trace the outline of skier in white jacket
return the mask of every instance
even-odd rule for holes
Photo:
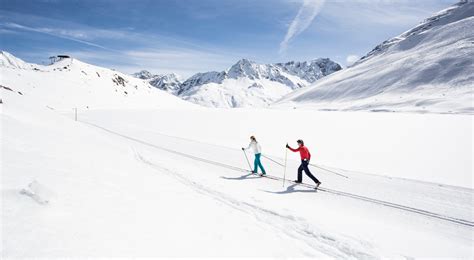
[[[254,168],[253,173],[257,174],[258,170],[258,166],[261,169],[262,173],[261,175],[265,175],[266,173],[264,168],[260,161],[261,153],[261,147],[259,143],[257,141],[255,137],[256,136],[251,136],[250,139],[251,140],[247,148],[242,148],[243,151],[250,149],[254,152],[255,156],[254,164]]]

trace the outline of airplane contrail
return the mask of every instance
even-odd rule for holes
[[[280,54],[284,53],[287,50],[289,42],[295,37],[307,29],[316,16],[317,16],[325,2],[325,0],[304,0],[304,1],[298,12],[296,16],[291,23],[283,40],[280,44]]]

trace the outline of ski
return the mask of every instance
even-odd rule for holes
[[[295,182],[291,180],[287,180],[280,177],[272,176],[268,175],[264,175],[261,177],[263,177],[274,180],[281,181],[285,181],[285,183],[289,183],[298,185],[299,186],[305,187],[313,189],[318,190],[319,186],[320,185],[311,185],[306,183],[300,182],[302,183]]]

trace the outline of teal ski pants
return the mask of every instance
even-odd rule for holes
[[[265,170],[262,164],[261,163],[260,159],[261,157],[261,153],[257,153],[259,154],[255,154],[254,167],[254,173],[257,173],[258,171],[258,167],[260,168],[263,174],[266,174]]]

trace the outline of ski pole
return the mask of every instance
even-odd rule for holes
[[[334,174],[345,178],[349,178],[348,176],[335,172],[319,166],[312,164],[310,164],[311,166],[316,167],[318,168]]]
[[[263,155],[261,155],[265,158],[266,158],[271,161],[283,167],[284,167],[284,165],[274,160],[267,156]]]
[[[314,164],[308,164],[312,166],[323,170],[334,174],[345,178],[350,178],[347,176],[334,171],[328,169]],[[282,164],[277,161],[272,159],[273,158],[267,157],[269,156],[261,155],[265,158],[283,167],[285,167],[286,166]]]
[[[252,173],[252,170],[249,160],[245,151],[246,150],[242,150],[243,152],[249,167],[249,168]]]
[[[285,159],[284,168],[283,183],[283,187],[284,187],[286,179],[286,174],[287,158],[288,150],[289,149],[285,148]]]

